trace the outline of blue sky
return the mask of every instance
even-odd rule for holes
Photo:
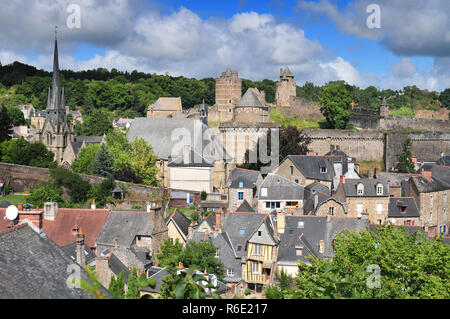
[[[310,81],[320,84],[340,79],[362,87],[370,85],[398,89],[413,84],[432,90],[441,90],[450,85],[450,77],[447,73],[450,69],[450,0],[429,0],[425,8],[419,0],[377,0],[381,13],[382,29],[370,30],[366,27],[367,6],[375,1],[367,0],[252,0],[221,1],[179,0],[114,0],[94,2],[87,0],[18,0],[11,3],[2,2],[0,10],[0,30],[17,29],[15,37],[0,31],[0,61],[4,64],[17,60],[51,70],[52,36],[53,25],[60,25],[61,67],[78,70],[101,67],[157,73],[166,73],[196,77],[216,77],[228,66],[237,70],[242,77],[258,80],[265,78],[277,79],[279,67],[287,65],[293,70],[298,85]],[[68,14],[65,9],[71,2],[80,6],[82,27],[78,30],[64,26]]]

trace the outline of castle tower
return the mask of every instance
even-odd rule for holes
[[[45,121],[42,129],[38,131],[38,139],[50,150],[55,154],[55,159],[58,164],[62,164],[64,152],[67,146],[73,139],[73,133],[71,127],[66,120],[66,111],[64,93],[64,88],[61,87],[59,66],[58,47],[57,34],[55,29],[55,39],[54,56],[52,82],[52,88],[49,88],[48,95],[47,108],[45,111]]]
[[[221,77],[216,79],[216,103],[217,109],[219,113],[219,118],[220,122],[225,122],[233,120],[234,114],[234,109],[237,102],[241,99],[242,93],[242,81],[239,77],[237,71],[233,71],[228,67],[226,71],[222,73]]]
[[[288,67],[284,68],[286,69],[280,68],[280,80],[277,84],[276,89],[276,96],[277,106],[282,107],[291,107],[293,100],[296,96],[296,84],[294,81],[294,76]]]
[[[380,111],[379,109],[380,115],[381,117],[385,118],[389,117],[389,106],[387,102],[385,97],[383,97],[383,100],[380,106]]]

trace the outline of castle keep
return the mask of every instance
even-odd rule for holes
[[[294,81],[294,76],[288,67],[284,68],[281,68],[280,73],[280,80],[277,84],[276,89],[276,96],[277,106],[282,107],[292,107],[296,96],[296,84]]]
[[[239,77],[237,71],[233,71],[228,67],[227,70],[222,73],[221,77],[216,79],[216,106],[218,114],[218,121],[223,122],[230,121],[233,119],[235,106],[241,98],[242,94],[242,81]]]

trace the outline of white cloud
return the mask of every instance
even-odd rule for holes
[[[402,58],[399,62],[395,64],[390,68],[394,76],[402,78],[409,77],[410,77],[416,73],[417,69],[417,67],[412,63],[410,58]]]

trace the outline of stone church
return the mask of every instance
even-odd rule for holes
[[[47,107],[45,111],[41,112],[45,116],[43,125],[38,122],[37,129],[37,140],[41,142],[51,151],[55,154],[55,160],[57,164],[69,168],[71,164],[77,157],[80,150],[90,144],[98,144],[104,142],[104,137],[83,137],[81,136],[75,137],[73,130],[73,124],[67,122],[64,89],[61,85],[60,76],[58,52],[58,45],[57,38],[55,37],[54,60],[53,65],[52,88],[49,87]]]

